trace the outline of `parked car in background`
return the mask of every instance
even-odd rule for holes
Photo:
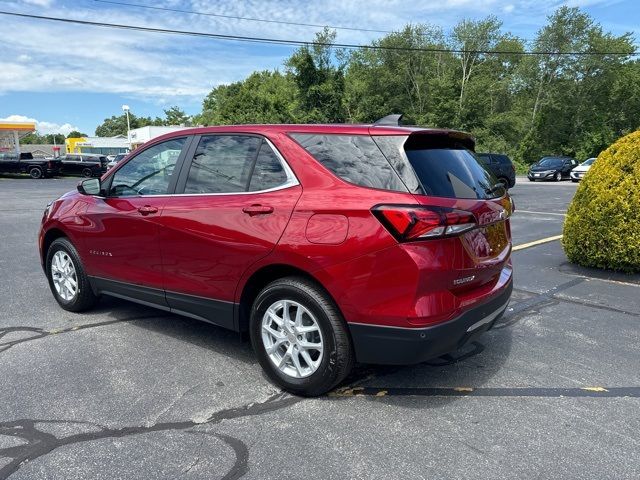
[[[20,154],[12,153],[0,153],[0,173],[26,173],[35,179],[50,177],[58,174],[62,163],[56,159],[34,158],[31,152],[25,152]]]
[[[130,154],[102,178],[84,179],[75,193],[67,194],[50,204],[44,212],[39,238],[41,261],[53,295],[63,309],[79,312],[91,308],[101,293],[131,300],[249,334],[260,364],[274,383],[296,394],[320,395],[345,379],[354,363],[415,364],[459,348],[493,326],[506,309],[512,289],[510,218],[513,208],[510,197],[473,155],[474,139],[465,133],[379,123],[375,125],[252,125],[197,128],[175,132],[154,139]]]
[[[495,175],[499,182],[503,184],[508,189],[513,187],[516,182],[516,169],[508,155],[492,153],[477,153],[476,156],[482,165]]]
[[[101,176],[107,169],[107,165],[108,161],[106,156],[93,154],[67,154],[61,157],[61,168],[60,173],[64,175],[80,175],[84,177],[88,177]]]
[[[596,158],[594,157],[586,160],[576,167],[571,171],[570,175],[572,182],[577,182],[581,180],[594,162],[595,162]]]
[[[560,181],[562,179],[566,179],[570,178],[570,171],[579,164],[575,159],[570,157],[558,156],[546,156],[537,162],[530,167],[527,176],[529,181],[546,180]]]
[[[107,170],[111,169],[112,168],[125,158],[127,154],[118,154],[116,155],[107,164]]]

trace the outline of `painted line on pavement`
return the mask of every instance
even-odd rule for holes
[[[601,398],[640,398],[640,387],[614,387],[588,386],[579,388],[529,387],[499,387],[495,388],[485,387],[476,388],[472,387],[452,387],[448,388],[436,387],[346,387],[330,393],[329,397],[368,397],[405,396],[432,397],[525,397],[568,398],[580,397]]]
[[[517,251],[535,246],[551,242],[562,239],[563,235],[555,235],[557,236],[548,237],[530,242],[514,246],[512,250]]]
[[[565,217],[567,215],[563,213],[547,212],[534,211],[520,210],[516,210],[513,215],[520,213],[535,214],[546,215],[561,216]]]

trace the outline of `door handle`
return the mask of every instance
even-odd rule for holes
[[[158,208],[153,206],[147,205],[138,208],[138,211],[144,216],[158,212]]]
[[[242,211],[247,214],[251,216],[270,214],[274,211],[274,208],[270,206],[265,206],[257,204],[242,208]]]

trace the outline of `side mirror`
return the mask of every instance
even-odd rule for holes
[[[99,195],[101,192],[101,183],[99,178],[90,178],[92,179],[87,179],[80,182],[77,186],[78,192],[84,195]]]

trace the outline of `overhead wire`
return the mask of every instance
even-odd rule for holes
[[[604,51],[600,52],[594,51],[544,51],[464,49],[431,47],[402,47],[387,45],[382,45],[339,43],[259,37],[240,35],[234,35],[163,28],[103,22],[31,14],[7,11],[0,11],[0,15],[37,20],[106,28],[110,28],[162,34],[180,35],[221,40],[247,42],[278,45],[301,46],[318,46],[330,48],[399,51],[438,53],[471,54],[485,55],[500,54],[535,56],[541,55],[548,56],[554,55],[563,56],[604,56],[609,55],[632,56],[640,55],[639,52]]]

